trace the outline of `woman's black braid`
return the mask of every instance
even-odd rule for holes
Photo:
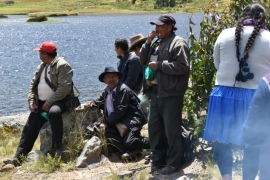
[[[258,21],[257,22],[254,26],[254,29],[252,33],[249,38],[244,51],[244,59],[246,60],[248,57],[248,53],[251,49],[254,44],[256,36],[258,35],[261,28],[265,21],[265,11],[263,7],[258,3],[252,3],[245,7],[242,13],[236,26],[235,35],[236,55],[236,56],[239,62],[240,60],[240,47],[241,33],[243,30],[243,24],[244,20],[251,18],[252,18]]]
[[[265,9],[258,3],[253,3],[248,5],[244,8],[244,9],[236,25],[235,36],[236,56],[239,63],[239,71],[237,75],[236,74],[235,82],[238,81],[246,82],[247,80],[252,79],[254,78],[254,74],[250,72],[250,69],[247,64],[246,61],[248,59],[249,53],[255,42],[255,39],[259,33],[261,28],[263,27],[265,20]],[[245,57],[241,58],[240,48],[241,34],[243,30],[244,22],[247,19],[254,19],[255,21],[254,27],[253,31],[248,39],[247,43],[245,46],[244,52],[243,56]]]
[[[258,17],[256,25],[255,24],[254,29],[252,33],[249,38],[244,51],[244,58],[247,59],[248,57],[248,53],[251,49],[254,44],[255,39],[259,33],[260,29],[261,29],[265,19],[264,17],[259,15],[259,17]]]

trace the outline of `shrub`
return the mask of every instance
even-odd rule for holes
[[[27,20],[27,22],[38,22],[47,21],[48,20],[46,16],[35,16],[37,17],[33,17]]]
[[[8,17],[4,15],[0,15],[0,19],[3,18],[8,18]]]

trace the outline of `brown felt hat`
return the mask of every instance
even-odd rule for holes
[[[129,49],[128,50],[130,53],[136,45],[144,41],[146,41],[147,37],[145,37],[141,34],[137,34],[139,35],[136,35],[130,38],[130,40],[131,44]]]

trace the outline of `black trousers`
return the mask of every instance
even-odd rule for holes
[[[114,126],[107,126],[105,132],[105,137],[106,135],[108,145],[111,146],[115,148],[122,154],[126,152],[135,150],[150,149],[149,140],[147,137],[142,137],[140,131],[131,131],[130,129],[125,133],[123,137],[121,137],[116,127]]]
[[[39,132],[42,127],[47,121],[46,119],[41,116],[42,111],[43,113],[42,107],[45,102],[46,101],[39,101],[38,104],[38,111],[37,113],[31,112],[25,125],[22,132],[19,144],[17,150],[14,156],[20,160],[21,160],[20,156],[27,156],[27,154],[31,151],[36,140],[39,134]],[[51,126],[52,132],[52,140],[53,144],[62,142],[63,131],[62,112],[63,114],[66,110],[64,103],[60,101],[52,105],[52,106],[49,111],[49,118]]]
[[[157,85],[155,85],[150,92],[150,96],[151,100],[150,105],[150,116],[148,124],[148,128],[150,143],[152,154],[151,160],[153,165],[165,165],[177,168],[182,165],[183,159],[183,152],[182,137],[181,133],[183,100],[183,95],[177,96],[162,97],[158,97],[157,92]]]

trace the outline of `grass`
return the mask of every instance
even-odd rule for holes
[[[178,3],[173,7],[164,7],[159,9],[155,9],[154,4],[155,0],[137,0],[135,4],[131,4],[131,0],[122,1],[121,3],[116,2],[116,0],[90,0],[92,1],[84,0],[60,0],[56,1],[52,0],[41,0],[37,1],[33,0],[27,0],[15,1],[15,5],[5,5],[2,0],[0,0],[0,14],[53,14],[76,15],[77,13],[82,14],[96,14],[105,13],[103,14],[112,13],[186,13],[203,12],[203,10],[207,5],[210,0],[193,0],[186,3]],[[230,0],[219,0],[219,7],[223,7]]]
[[[206,153],[204,158],[206,159],[204,161],[205,165],[204,163],[205,168],[204,171],[200,172],[200,176],[194,179],[195,180],[204,180],[213,179],[217,179],[217,180],[221,178],[221,176],[219,172],[219,170],[215,162],[214,157],[212,153],[208,152],[209,153]]]

